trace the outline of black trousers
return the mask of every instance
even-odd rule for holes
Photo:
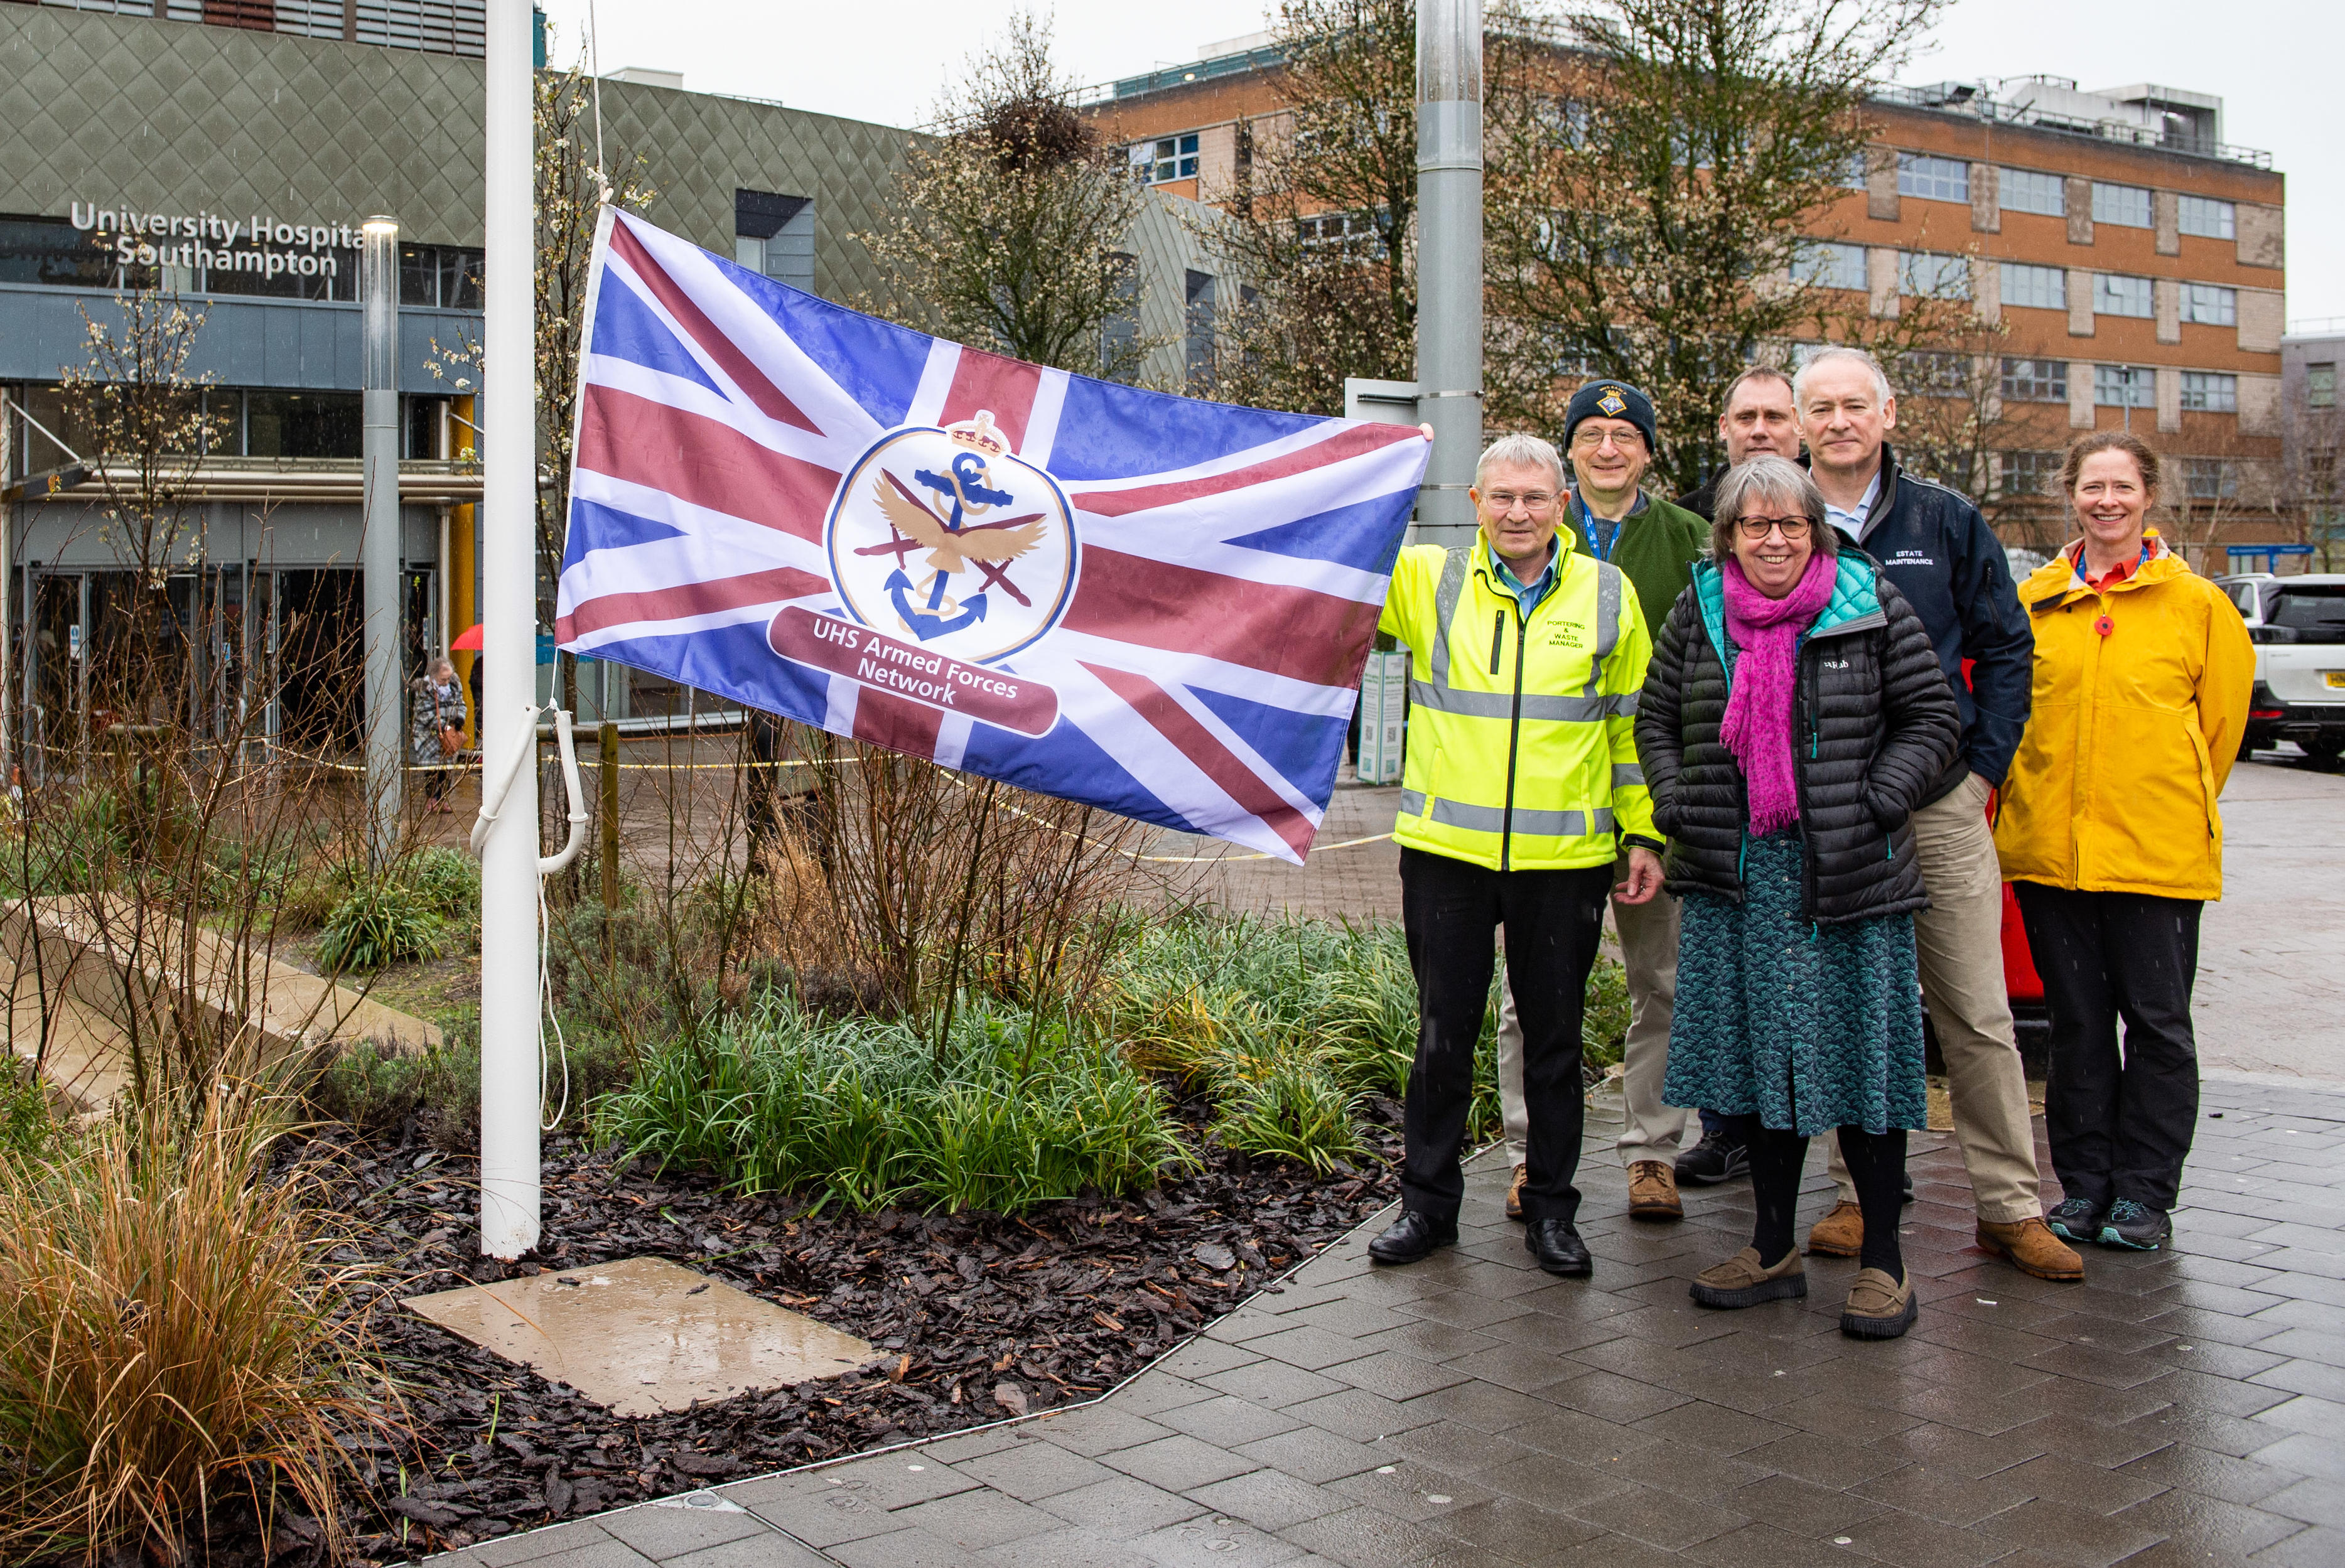
[[[1404,1208],[1454,1224],[1463,1201],[1461,1155],[1472,1096],[1474,1055],[1487,1007],[1497,927],[1505,926],[1510,985],[1524,1037],[1524,1087],[1529,1121],[1523,1209],[1526,1219],[1575,1219],[1580,1196],[1572,1180],[1580,1153],[1585,1106],[1581,1069],[1582,1013],[1585,989],[1600,940],[1602,914],[1614,874],[1613,863],[1582,869],[1494,872],[1455,858],[1404,847],[1400,855],[1405,931],[1419,996],[1419,1036],[1405,1106]]]
[[[2190,1009],[2202,905],[2198,901],[2121,893],[2073,891],[2019,880],[2013,885],[2051,1015],[2051,1062],[2046,1091],[2046,1129],[2055,1170],[2066,1195],[2101,1205],[2125,1198],[2162,1211],[2173,1209],[2198,1112],[2198,1075]],[[2122,1055],[2117,1031],[2120,1017],[2126,1025]]]

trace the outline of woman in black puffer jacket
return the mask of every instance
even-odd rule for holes
[[[1842,1330],[1865,1339],[1901,1335],[1915,1313],[1896,1239],[1906,1130],[1927,1125],[1912,912],[1927,905],[1906,817],[1956,754],[1959,714],[1920,619],[1867,557],[1841,552],[1819,494],[1802,469],[1763,456],[1731,470],[1721,482],[1712,560],[1700,564],[1658,637],[1640,700],[1636,738],[1659,828],[1669,836],[1669,888],[1685,902],[1665,1099],[1708,1108],[1734,1120],[1750,1150],[1758,1219],[1751,1247],[1697,1278],[1691,1295],[1705,1306],[1739,1307],[1806,1292],[1792,1219],[1808,1136],[1836,1128],[1868,1221],[1863,1264],[1842,1317]]]

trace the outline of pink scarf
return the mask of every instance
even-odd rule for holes
[[[1722,565],[1726,626],[1739,651],[1720,738],[1738,760],[1746,781],[1751,835],[1761,837],[1792,824],[1800,817],[1792,747],[1792,703],[1798,637],[1829,602],[1836,576],[1836,561],[1820,552],[1812,556],[1802,578],[1785,597],[1771,600],[1748,582],[1738,561],[1729,557]]]

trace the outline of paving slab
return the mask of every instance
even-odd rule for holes
[[[1924,1304],[1915,1332],[1883,1345],[1842,1340],[1835,1320],[1855,1262],[1811,1259],[1810,1298],[1725,1315],[1691,1309],[1686,1281],[1746,1238],[1753,1216],[1747,1182],[1690,1191],[1682,1225],[1631,1225],[1613,1147],[1618,1101],[1592,1106],[1580,1183],[1596,1278],[1558,1282],[1528,1267],[1516,1229],[1495,1217],[1508,1171],[1494,1153],[1471,1164],[1460,1249],[1410,1270],[1375,1270],[1364,1257],[1376,1218],[1104,1401],[886,1454],[717,1488],[772,1536],[776,1563],[1065,1564],[1071,1568],[1344,1563],[1357,1568],[1609,1568],[1873,1562],[1907,1568],[2240,1563],[2283,1567],[2345,1564],[2345,1081],[2209,1070],[2170,1253],[2087,1250],[2085,1284],[2034,1281],[1972,1248],[1961,1155],[1944,1134],[1912,1138],[1910,1161],[1921,1196],[1903,1226]],[[674,1556],[624,1514],[482,1544],[456,1561],[488,1567],[729,1567],[765,1535],[738,1535]],[[2203,983],[2198,1011],[2209,1039],[2257,1040],[2277,1059],[2298,1020],[2241,1019],[2218,983],[2218,1029]],[[2300,774],[2271,782],[2271,812],[2345,797],[2345,779]],[[1832,1201],[1817,1149],[1802,1183],[1802,1228]],[[1312,889],[1373,879],[1366,861],[1333,858]],[[2251,823],[2263,795],[2239,771],[2226,806]],[[1250,887],[1274,891],[1284,871],[1249,862]],[[2216,957],[2209,971],[2225,979],[2254,966]],[[2037,1125],[2046,1202],[2059,1199]],[[2326,922],[2332,895],[2320,893],[2307,918]]]

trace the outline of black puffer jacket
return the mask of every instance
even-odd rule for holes
[[[1793,747],[1804,847],[1804,915],[1816,923],[1839,923],[1908,912],[1928,906],[1907,819],[1955,755],[1963,733],[1958,711],[1921,619],[1868,557],[1844,546],[1832,600],[1801,642],[1793,720]],[[1671,610],[1653,649],[1636,726],[1638,749],[1659,829],[1670,838],[1667,869],[1670,892],[1706,891],[1740,901],[1742,845],[1748,813],[1744,777],[1720,735],[1728,698],[1722,585],[1719,568],[1705,561]]]

